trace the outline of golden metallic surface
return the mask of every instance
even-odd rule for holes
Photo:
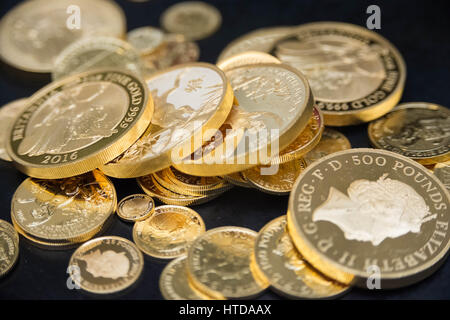
[[[54,63],[54,67],[52,71],[52,79],[55,81],[70,75],[76,74],[87,71],[97,69],[108,69],[122,70],[142,78],[144,71],[144,66],[139,53],[133,46],[123,40],[111,37],[87,37],[75,42],[70,45],[59,54]]]
[[[316,107],[314,107],[313,114],[306,127],[295,140],[291,144],[281,151],[279,155],[271,159],[271,164],[278,164],[288,162],[293,160],[298,159],[307,154],[318,144],[321,139],[324,128],[324,123],[321,111]]]
[[[255,297],[261,293],[265,288],[261,286],[255,279],[250,269],[250,262],[255,240],[257,233],[249,229],[240,227],[229,226],[211,229],[195,240],[193,244],[189,248],[187,260],[187,268],[189,277],[193,284],[203,292],[215,299],[250,298]]]
[[[288,195],[291,191],[294,184],[299,175],[304,171],[307,165],[303,158],[298,159],[276,165],[266,165],[254,167],[243,172],[244,177],[248,180],[250,184],[261,191],[276,195]]]
[[[199,214],[190,208],[174,205],[163,205],[156,208],[154,214],[146,220],[136,222],[133,229],[133,240],[142,252],[150,256],[161,259],[172,259],[180,256],[186,254],[188,248],[195,239],[205,232],[205,226],[203,220]]]
[[[141,55],[145,55],[149,54],[153,52],[163,45],[165,41],[165,35],[163,31],[157,28],[149,26],[146,26],[133,29],[127,33],[127,40],[132,46],[138,50]]]
[[[143,134],[150,122],[153,112],[153,101],[144,83],[133,76],[122,71],[99,70],[79,74],[51,83],[34,94],[28,101],[27,106],[18,117],[11,129],[7,150],[19,170],[32,177],[48,179],[53,179],[69,177],[90,171],[115,158],[129,147]]]
[[[17,233],[12,225],[5,221],[0,219],[0,278],[7,274],[14,266],[17,261],[19,253],[19,237]]]
[[[360,26],[338,22],[317,22],[302,25],[295,28],[295,36],[279,41],[273,48],[275,54],[282,62],[290,65],[302,71],[308,79],[315,99],[315,103],[323,112],[326,125],[335,126],[352,125],[373,120],[389,112],[400,100],[406,76],[406,68],[402,57],[395,47],[389,42],[378,34]]]
[[[186,269],[186,257],[185,255],[171,261],[164,269],[160,276],[159,285],[162,296],[167,300],[210,300],[211,298],[197,290],[189,281]]]
[[[120,156],[105,165],[101,166],[101,170],[110,176],[122,178],[138,177],[161,170],[168,167],[181,156],[190,154],[196,150],[197,146],[201,146],[203,141],[209,140],[226,119],[231,108],[234,97],[233,92],[223,72],[213,65],[205,63],[192,63],[173,67],[157,73],[147,80],[147,84],[155,102],[155,112],[150,126],[142,137]]]
[[[223,179],[232,184],[236,186],[238,186],[246,188],[253,188],[246,179],[244,175],[240,172],[235,172],[237,173],[232,173],[228,175],[223,176]]]
[[[66,179],[50,180],[28,178],[17,189],[13,197],[11,205],[11,216],[13,221],[24,236],[28,235],[38,242],[59,244],[76,243],[86,241],[100,231],[103,226],[116,209],[117,202],[115,189],[111,181],[98,170]]]
[[[204,2],[198,1],[184,1],[170,7],[161,15],[161,24],[165,30],[169,32],[183,35],[190,40],[199,40],[207,37],[213,34],[220,27],[222,20],[220,12],[213,6]]]
[[[371,123],[368,128],[368,133],[372,144],[377,148],[395,152],[415,160],[423,164],[432,164],[445,161],[450,160],[450,111],[445,107],[435,104],[423,102],[411,102],[398,105],[394,110],[383,117]]]
[[[325,128],[323,132],[320,140],[318,144],[310,151],[303,156],[308,166],[314,162],[330,154],[340,151],[346,150],[351,148],[350,141],[346,137],[346,136],[338,131],[329,128]]]
[[[367,288],[373,274],[378,271],[381,289],[401,287],[422,280],[436,270],[446,258],[450,245],[450,236],[448,226],[450,218],[450,195],[443,184],[426,168],[412,160],[392,152],[374,149],[351,149],[331,154],[315,162],[305,170],[297,180],[291,193],[287,217],[289,233],[297,248],[308,262],[325,275],[345,284],[352,284]]]
[[[142,272],[144,264],[143,256],[135,244],[128,240],[120,237],[112,236],[106,236],[93,239],[80,246],[73,254],[69,262],[68,271],[73,282],[78,285],[84,290],[96,294],[109,294],[121,291],[133,285],[139,278]]]
[[[306,262],[295,247],[287,231],[287,225],[286,216],[281,216],[267,223],[259,232],[255,242],[254,255],[258,269],[269,282],[272,288],[281,295],[294,299],[315,299],[334,298],[347,292],[349,287],[332,280],[322,275]]]
[[[114,1],[102,0],[97,1],[87,0],[35,0],[24,2],[15,7],[4,16],[0,22],[0,57],[6,62],[14,67],[28,72],[47,73],[52,71],[56,57],[70,44],[80,39],[91,36],[100,36],[123,37],[126,31],[126,26],[124,13]],[[79,8],[80,17],[79,21],[71,18],[76,11],[75,5]],[[73,25],[73,28],[69,28],[68,24]],[[73,11],[68,12],[71,7]],[[77,22],[80,24],[77,29]]]
[[[197,155],[194,159],[186,159],[173,165],[177,169],[188,174],[200,176],[220,176],[245,170],[259,164],[268,162],[276,154],[295,140],[295,139],[306,126],[312,114],[313,106],[313,98],[306,78],[294,68],[280,64],[259,64],[234,68],[225,72],[233,88],[235,97],[239,104],[234,106],[227,121],[229,125],[225,139],[218,139],[225,142],[217,145],[210,153]],[[235,149],[235,137],[238,141]],[[231,136],[231,143],[226,139]]]
[[[153,199],[149,196],[145,194],[134,194],[124,198],[118,203],[117,210],[117,215],[123,220],[130,222],[141,221],[146,219],[150,217],[154,212],[155,208],[155,204]]]
[[[444,184],[446,188],[450,191],[450,161],[448,161],[448,162],[436,164],[433,171],[434,175]]]
[[[10,131],[10,127],[13,123],[16,118],[26,106],[28,99],[24,98],[15,100],[5,105],[0,108],[0,122],[2,126],[0,130],[0,159],[7,161],[12,161],[8,154],[6,150]]]
[[[267,53],[255,51],[248,51],[236,54],[217,63],[217,66],[221,69],[226,72],[226,71],[237,67],[241,67],[247,65],[257,64],[264,63],[282,63],[277,58]]]

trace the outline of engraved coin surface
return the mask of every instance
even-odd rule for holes
[[[118,156],[130,146],[145,132],[153,113],[153,101],[144,83],[130,74],[119,71],[105,71],[86,72],[51,83],[34,94],[27,103],[27,107],[22,111],[12,126],[7,147],[8,152],[18,169],[31,177],[52,179],[69,177],[90,171]]]
[[[341,126],[365,122],[378,118],[392,109],[400,99],[403,90],[406,74],[406,69],[403,59],[395,47],[385,39],[376,33],[356,25],[334,22],[319,22],[302,25],[296,28],[295,36],[278,42],[274,49],[276,55],[281,61],[298,69],[304,73],[310,83],[316,105],[323,111],[326,125]]]
[[[395,152],[413,159],[423,164],[431,164],[446,161],[450,159],[450,112],[448,108],[439,105],[428,103],[416,102],[398,105],[394,110],[383,117],[371,123],[368,128],[369,136],[372,144],[377,148],[383,149]]]
[[[247,65],[265,63],[282,63],[277,58],[269,54],[263,52],[253,51],[245,51],[247,52],[240,53],[232,56],[217,63],[217,66],[221,69],[225,71],[231,69]]]
[[[295,247],[286,229],[287,227],[286,216],[282,216],[271,221],[260,230],[256,239],[254,253],[255,261],[259,269],[275,290],[282,295],[295,299],[301,299],[310,298],[312,299],[336,297],[346,292],[350,288],[322,275],[306,262]]]
[[[448,191],[449,189],[450,191],[450,162],[446,162],[448,163],[442,163],[436,164],[433,171],[437,178],[444,184]]]
[[[11,207],[11,216],[14,223],[18,226],[25,236],[29,235],[39,241],[59,243],[74,242],[83,242],[94,236],[108,219],[115,211],[117,202],[115,189],[111,181],[99,171],[97,170],[85,174],[69,178],[53,180],[28,178],[19,186],[13,197]]]
[[[172,259],[180,256],[186,253],[188,248],[195,239],[205,232],[205,226],[203,220],[198,213],[193,210],[186,207],[170,205],[156,207],[154,214],[146,220],[136,222],[133,231],[133,239],[137,246],[145,253],[153,257],[164,259]]]
[[[144,194],[135,194],[126,197],[120,201],[118,205],[117,212],[118,216],[123,220],[131,222],[144,220],[150,217],[153,213],[155,208],[155,204],[153,199],[149,196]]]
[[[141,55],[145,55],[152,52],[162,45],[165,41],[165,36],[163,31],[157,28],[146,26],[147,27],[142,27],[134,29],[128,32],[127,36],[127,40],[132,46],[138,50]]]
[[[12,225],[5,221],[0,219],[0,278],[7,274],[14,266],[18,258],[19,252],[19,237],[16,231]]]
[[[126,31],[125,17],[123,11],[112,1],[102,0],[98,1],[84,0],[36,0],[21,3],[6,14],[0,22],[0,57],[9,64],[19,69],[32,72],[47,73],[52,71],[56,57],[69,45],[75,41],[90,36],[101,36],[122,37]],[[80,18],[76,18],[77,12]]]
[[[55,61],[55,65],[52,72],[52,80],[58,80],[69,75],[76,74],[94,69],[109,68],[122,70],[142,77],[144,67],[138,51],[128,43],[120,39],[109,37],[89,37],[78,41],[70,45],[59,55]]]
[[[351,148],[350,141],[346,137],[346,136],[338,131],[329,128],[325,128],[323,132],[320,140],[318,144],[310,151],[303,156],[308,166],[309,165],[318,160],[322,158],[335,152],[346,150]]]
[[[80,246],[73,254],[69,262],[69,273],[72,281],[86,291],[97,294],[109,294],[121,291],[133,285],[139,278],[142,272],[144,263],[143,256],[135,244],[128,240],[120,237],[112,236],[106,236],[93,239]]]
[[[196,289],[189,281],[186,268],[186,256],[182,256],[170,262],[164,269],[160,276],[159,285],[162,296],[167,300],[209,300],[211,299]]]
[[[189,249],[187,261],[187,268],[189,276],[194,285],[207,294],[216,299],[233,298],[247,298],[254,297],[261,293],[265,288],[261,286],[255,279],[250,269],[250,262],[257,233],[247,228],[228,226],[230,227],[221,227],[209,230],[195,241]]]
[[[373,149],[351,149],[332,154],[315,162],[302,173],[293,188],[289,201],[288,218],[289,232],[297,248],[309,263],[324,274],[345,284],[353,284],[367,288],[367,279],[375,272],[379,275],[381,288],[394,288],[410,284],[423,279],[437,269],[447,256],[450,245],[450,236],[448,226],[450,218],[450,195],[443,184],[426,168],[414,161],[392,152]]]
[[[177,151],[186,149],[192,150],[193,146],[202,144],[202,138],[208,140],[213,134],[212,129],[216,130],[225,120],[232,106],[233,92],[223,72],[215,66],[204,63],[194,63],[172,67],[160,72],[151,77],[147,82],[148,87],[155,102],[155,111],[150,126],[142,137],[121,155],[109,163],[101,167],[102,171],[111,176],[125,178],[142,176],[168,167],[174,162],[174,158],[178,155]]]
[[[161,24],[164,29],[172,33],[176,33],[184,35],[188,40],[197,40],[205,38],[214,33],[220,26],[222,19],[220,12],[213,6],[201,1],[186,1],[173,5],[164,12],[161,17]]]
[[[23,97],[23,99],[16,100],[9,103],[0,108],[0,123],[2,124],[2,128],[0,130],[0,159],[7,161],[12,161],[7,152],[6,147],[8,142],[10,130],[9,129],[12,124],[21,111],[26,107],[27,99]]]

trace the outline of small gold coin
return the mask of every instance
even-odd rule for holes
[[[277,195],[288,195],[291,191],[294,184],[299,175],[304,171],[307,166],[304,158],[298,159],[276,165],[267,165],[254,167],[243,172],[243,174],[248,181],[256,188],[267,193]]]
[[[265,63],[282,63],[277,58],[267,53],[255,51],[246,51],[248,52],[239,53],[221,61],[216,64],[221,69],[225,71],[238,67],[249,65]]]
[[[144,194],[135,194],[126,197],[119,202],[117,212],[118,216],[125,221],[132,222],[144,220],[150,217],[153,213],[155,208],[155,204],[153,199],[149,196]]]
[[[190,279],[197,288],[208,295],[216,299],[239,298],[250,298],[255,297],[264,291],[267,288],[261,286],[255,279],[250,269],[250,262],[257,233],[247,228],[229,226],[212,229],[196,239],[189,249],[187,260],[187,268]]]
[[[326,156],[335,152],[346,150],[351,148],[350,141],[346,137],[346,136],[338,131],[329,128],[325,128],[323,132],[320,140],[318,144],[310,151],[303,156],[308,166],[309,165],[318,160]]]
[[[7,150],[19,170],[32,177],[47,179],[65,178],[91,171],[118,156],[135,142],[147,129],[153,114],[153,100],[144,83],[133,75],[120,71],[98,70],[74,75],[52,83],[41,89],[29,99],[26,107],[19,115],[11,128],[8,141]]]
[[[225,180],[234,185],[246,188],[253,188],[246,179],[244,175],[240,172],[236,172],[228,175],[223,176],[224,180]]]
[[[128,240],[120,237],[112,236],[106,236],[93,239],[83,244],[74,252],[69,262],[68,271],[73,282],[78,285],[84,290],[96,294],[109,294],[118,292],[130,287],[137,281],[143,271],[144,261],[143,256],[135,244]]]
[[[18,259],[19,251],[19,237],[16,231],[12,225],[5,221],[0,219],[0,278],[7,274],[14,266]]]
[[[372,144],[377,148],[395,152],[415,160],[423,164],[432,164],[440,162],[444,162],[450,159],[450,111],[445,107],[436,104],[420,102],[413,102],[399,105],[391,112],[383,117],[371,123],[368,128],[368,133]]]
[[[186,253],[188,248],[195,239],[205,232],[205,226],[203,220],[199,214],[193,210],[187,207],[172,205],[165,205],[156,207],[154,214],[146,220],[136,222],[133,229],[133,239],[137,246],[145,253],[153,257],[163,259],[172,259],[180,256]]]
[[[450,248],[450,233],[448,226],[450,219],[450,195],[443,184],[425,167],[410,159],[393,152],[375,149],[351,149],[334,153],[315,162],[304,171],[295,184],[290,195],[287,217],[289,233],[298,250],[311,265],[327,276],[344,284],[353,284],[368,289],[368,280],[376,273],[382,289],[401,287],[421,280],[428,276],[444,262]]]
[[[255,261],[259,270],[270,283],[273,289],[280,294],[289,298],[296,299],[303,299],[308,298],[312,299],[337,297],[348,291],[349,287],[327,278],[317,271],[305,261],[294,245],[286,229],[287,227],[286,216],[281,216],[267,223],[260,231],[256,239],[254,253]]]
[[[2,128],[0,130],[0,159],[7,161],[12,161],[8,154],[6,150],[10,132],[9,130],[12,125],[14,121],[24,108],[26,107],[27,99],[23,98],[18,100],[13,101],[3,106],[0,110],[0,123],[2,124]]]
[[[128,32],[127,36],[127,40],[132,46],[138,50],[141,55],[145,55],[149,54],[153,52],[163,45],[165,41],[165,35],[163,31],[157,28],[147,26],[134,29]]]
[[[97,234],[116,209],[117,202],[115,189],[111,181],[99,171],[98,170],[66,179],[50,180],[28,178],[17,189],[13,197],[11,205],[11,219],[18,227],[18,231],[28,238],[44,243],[49,243],[62,246],[85,241]]]
[[[433,172],[440,181],[444,184],[446,188],[450,191],[450,162],[445,162],[447,163],[440,163],[435,165]]]
[[[168,264],[164,269],[160,277],[159,285],[162,296],[167,300],[210,300],[211,298],[198,291],[190,282],[187,275],[186,264],[186,256],[182,256],[175,259]]]
[[[214,33],[221,25],[222,18],[220,12],[213,6],[201,1],[186,1],[174,5],[168,8],[161,16],[161,24],[164,29],[172,33],[183,34],[188,40],[199,40],[207,37]]]

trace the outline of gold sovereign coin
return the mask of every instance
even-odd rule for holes
[[[447,163],[440,163],[435,165],[433,172],[440,181],[444,184],[446,188],[450,191],[450,162],[445,162]]]
[[[267,165],[254,167],[243,172],[243,174],[248,181],[256,188],[264,192],[276,195],[288,195],[291,191],[294,184],[299,175],[304,171],[307,166],[304,158],[298,159],[276,165]]]
[[[141,55],[146,55],[152,53],[165,43],[165,35],[163,31],[159,29],[149,26],[134,29],[128,32],[127,36],[127,40],[132,46],[138,50]]]
[[[206,38],[215,32],[220,27],[222,19],[220,12],[213,6],[201,1],[186,1],[174,5],[168,8],[161,16],[161,24],[165,30],[169,32],[183,35],[190,40],[198,40]]]
[[[117,212],[118,216],[123,220],[130,222],[141,221],[146,219],[150,217],[153,213],[155,208],[155,204],[153,199],[149,196],[144,194],[135,194],[126,197],[120,201],[118,205]]]
[[[298,69],[308,78],[315,100],[315,105],[321,109],[324,115],[325,125],[340,126],[352,125],[373,120],[387,113],[397,104],[401,97],[406,76],[406,68],[402,57],[395,47],[389,42],[378,34],[362,27],[350,24],[337,22],[319,22],[306,24],[296,27],[295,36],[279,41],[272,50],[281,61]]]
[[[69,46],[56,58],[52,74],[52,80],[58,80],[67,76],[95,69],[105,69],[109,68],[121,70],[142,77],[144,66],[141,60],[139,51],[127,42],[116,38],[108,37],[88,37],[74,43]]]
[[[143,134],[150,122],[153,112],[153,101],[144,83],[134,76],[120,71],[88,71],[50,84],[37,92],[28,100],[26,108],[22,111],[12,126],[7,147],[8,152],[18,169],[31,177],[53,179],[69,177],[90,171],[115,158],[129,147]]]
[[[450,111],[445,107],[435,104],[420,102],[400,104],[393,111],[381,118],[371,123],[368,128],[369,136],[372,144],[377,148],[383,149],[395,152],[415,160],[423,164],[432,164],[446,161],[450,159]]]
[[[121,178],[127,178],[143,176],[166,168],[185,154],[185,156],[190,155],[203,141],[207,141],[222,124],[227,117],[233,102],[233,92],[223,72],[213,65],[205,63],[193,63],[173,67],[155,74],[148,80],[147,84],[155,102],[155,110],[150,127],[140,139],[121,155],[106,165],[101,166],[101,170],[110,176]]]
[[[186,253],[187,249],[195,239],[205,232],[205,226],[203,220],[199,214],[193,210],[187,207],[172,205],[164,205],[156,208],[154,214],[146,220],[136,222],[133,229],[133,239],[137,246],[146,254],[153,257],[163,259],[172,259],[180,256]]]
[[[351,148],[350,141],[346,137],[346,136],[338,131],[329,128],[325,128],[323,132],[320,140],[318,144],[310,151],[303,156],[308,166],[309,165],[318,160],[330,154],[340,151],[346,150]]]
[[[247,228],[235,227],[230,226],[228,227],[221,227],[210,230],[195,240],[188,250],[187,265],[188,275],[193,284],[201,291],[215,299],[238,298],[249,298],[254,297],[263,292],[266,288],[261,286],[255,279],[250,269],[250,262],[257,233]]]
[[[170,262],[164,269],[160,277],[159,285],[162,296],[167,300],[210,300],[211,298],[198,291],[188,280],[186,268],[186,256],[182,256]]]
[[[278,293],[289,298],[296,299],[313,299],[334,298],[343,294],[349,290],[349,287],[327,278],[310,266],[296,249],[286,229],[287,225],[286,216],[282,216],[271,221],[263,227],[259,233],[255,243],[254,256],[258,269],[270,283],[272,288]]]
[[[245,51],[247,52],[239,53],[221,61],[216,64],[221,69],[225,71],[238,67],[255,64],[268,63],[282,63],[277,58],[269,54],[263,52],[253,51]]]
[[[0,159],[7,161],[12,161],[8,154],[6,150],[9,137],[10,129],[14,121],[23,109],[26,107],[27,99],[23,97],[23,99],[16,100],[9,103],[0,108],[0,123],[2,124],[2,128],[0,130]]]
[[[85,291],[97,294],[109,294],[118,292],[130,287],[138,280],[142,272],[144,264],[143,256],[135,244],[128,240],[120,237],[112,236],[106,236],[93,239],[80,246],[73,254],[69,262],[68,271],[73,282],[78,285]]]
[[[370,149],[351,149],[331,154],[315,162],[302,173],[295,184],[291,193],[287,217],[289,233],[297,248],[308,262],[325,275],[345,284],[353,284],[366,288],[374,284],[372,275],[377,274],[380,287],[385,289],[404,286],[421,280],[428,276],[443,263],[450,247],[450,234],[447,227],[450,219],[450,195],[443,184],[427,169],[413,160],[389,151]]]
[[[14,67],[28,72],[47,73],[52,71],[56,57],[71,43],[89,36],[100,36],[123,37],[126,31],[126,25],[124,13],[118,5],[113,1],[102,0],[98,1],[86,0],[35,0],[24,2],[15,7],[4,16],[0,22],[0,57],[6,62]]]
[[[14,266],[18,259],[19,251],[19,237],[17,233],[12,225],[5,221],[0,219],[0,278],[7,274]]]
[[[13,197],[11,205],[11,213],[12,221],[19,226],[18,230],[26,237],[28,235],[37,241],[59,245],[82,242],[87,240],[99,232],[110,216],[114,213],[117,203],[115,188],[110,180],[103,175],[100,171],[96,170],[85,174],[65,179],[49,180],[30,178],[26,179],[18,188]]]

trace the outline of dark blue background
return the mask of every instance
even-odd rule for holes
[[[219,0],[211,1],[223,14],[223,23],[219,31],[209,38],[199,41],[201,52],[200,60],[214,63],[222,49],[235,38],[257,28],[281,25],[294,25],[320,20],[341,21],[364,26],[367,18],[366,9],[371,3],[381,6],[381,30],[376,31],[391,41],[403,55],[407,66],[407,77],[402,102],[415,101],[425,101],[450,106],[449,82],[450,72],[450,9],[447,1],[341,1],[333,0],[271,1]],[[73,250],[63,251],[46,251],[21,240],[19,261],[14,270],[0,281],[0,299],[85,299],[91,297],[79,291],[66,289],[66,269]],[[194,207],[204,218],[207,229],[225,225],[244,226],[257,231],[272,219],[286,213],[288,197],[276,197],[253,190],[235,188],[212,202]],[[450,260],[435,274],[420,283],[401,289],[377,292],[354,289],[343,298],[350,299],[450,299]],[[117,0],[127,15],[128,30],[145,25],[159,26],[159,18],[162,12],[176,1],[162,0],[153,0],[143,3],[134,3],[123,0]],[[162,299],[158,286],[159,276],[165,264],[156,262],[146,257],[143,276],[135,289],[119,297],[125,299]],[[20,173],[9,163],[0,161],[0,218],[10,221],[10,201],[15,190],[26,177]],[[29,96],[43,85],[12,78],[3,70],[0,75],[0,105],[19,98]],[[339,129],[349,137],[354,147],[368,147],[367,125]],[[141,192],[134,180],[114,180],[119,199],[133,193]],[[120,236],[131,239],[132,225],[116,219],[107,234]],[[18,1],[0,0],[0,16],[4,15]],[[260,298],[264,299],[279,299],[277,295],[269,291]]]

